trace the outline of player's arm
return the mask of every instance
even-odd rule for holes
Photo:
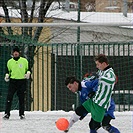
[[[90,81],[86,82],[87,90],[88,93],[87,94],[88,98],[92,98],[95,94],[96,90],[97,92],[98,84],[98,79],[97,79]]]
[[[31,71],[29,63],[27,59],[26,60],[26,69],[25,78],[28,79],[30,78]]]
[[[8,78],[10,78],[9,71],[8,66],[9,68],[9,63],[7,61],[6,71],[4,80],[7,82],[11,79]]]

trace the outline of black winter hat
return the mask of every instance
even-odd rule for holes
[[[20,53],[20,51],[18,47],[17,46],[13,48],[13,53],[16,51]]]

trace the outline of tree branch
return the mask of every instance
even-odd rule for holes
[[[27,0],[19,0],[21,13],[21,19],[22,23],[28,23],[28,14],[26,8],[27,10],[26,1]],[[26,27],[22,27],[22,33],[24,36],[28,35],[28,28]]]
[[[44,22],[45,14],[46,16],[47,11],[51,5],[53,1],[54,0],[50,0],[46,2],[47,1],[41,0],[40,9],[39,10],[39,14],[38,23],[40,23]],[[33,40],[34,40],[38,41],[40,34],[41,36],[41,32],[43,28],[44,27],[38,27],[35,32],[34,37],[33,35]]]
[[[5,20],[7,23],[11,23],[11,20],[10,19],[8,10],[4,0],[1,0],[2,7],[4,11],[5,15]],[[13,34],[13,32],[11,28],[12,27],[7,27],[8,31],[8,34],[11,35]]]

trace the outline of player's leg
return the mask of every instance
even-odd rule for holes
[[[68,132],[68,131],[72,126],[73,124],[79,120],[82,120],[87,114],[88,113],[85,108],[81,105],[82,106],[77,107],[75,111],[72,115],[69,121],[69,126],[67,130],[63,132]]]
[[[101,127],[101,123],[96,121],[92,118],[91,119],[91,120],[89,124],[90,129],[90,133],[108,133],[106,130]]]
[[[10,116],[10,112],[12,103],[13,97],[16,91],[16,89],[15,82],[11,80],[10,79],[9,86],[6,102],[5,115],[3,118],[5,119],[9,119]]]
[[[24,79],[25,80],[21,80],[17,83],[19,87],[19,88],[17,92],[17,93],[19,100],[19,113],[20,119],[21,119],[25,118],[24,113],[25,108],[24,105],[25,98],[26,86],[26,80]]]
[[[88,113],[88,112],[83,106],[82,104],[81,106],[77,107],[75,111],[75,113],[79,116],[80,116],[79,120],[82,120]]]
[[[90,133],[97,133],[96,130],[101,127],[101,126],[100,122],[98,122],[94,121],[91,117],[91,121],[89,123]]]
[[[82,106],[77,107],[74,114],[72,115],[69,121],[70,125],[69,123],[69,128],[72,127],[73,124],[79,120],[82,120],[87,114],[88,113],[85,108],[81,105]]]
[[[101,127],[101,123],[104,117],[105,111],[106,110],[102,107],[101,107],[92,101],[92,99],[89,99],[83,103],[84,108],[89,112],[91,112],[91,116],[92,118],[89,124],[90,130],[91,128],[90,133],[95,133],[95,131],[98,133],[107,133],[107,131]]]
[[[110,126],[110,122],[112,118],[112,117],[108,115],[105,115],[102,122],[102,127],[107,130],[109,129],[111,125]]]
[[[104,118],[102,122],[102,127],[110,133],[120,133],[120,131],[115,127],[110,124],[110,122],[112,118],[111,116],[107,115],[105,116],[104,117]]]

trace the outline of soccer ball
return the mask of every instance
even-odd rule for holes
[[[62,131],[64,131],[68,129],[69,123],[67,119],[65,118],[59,118],[55,123],[57,128]]]

